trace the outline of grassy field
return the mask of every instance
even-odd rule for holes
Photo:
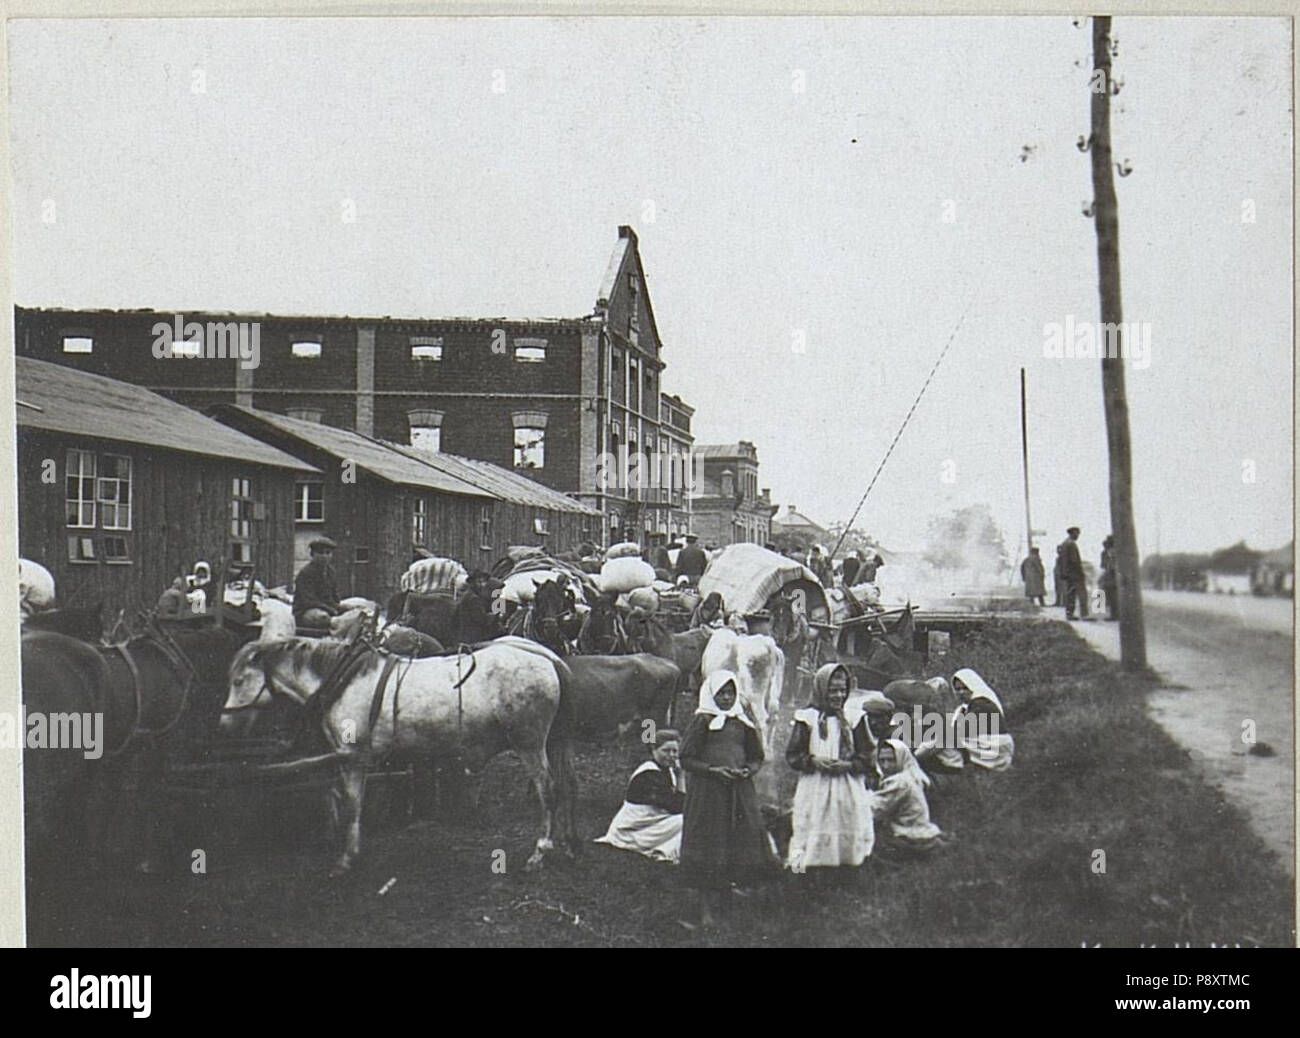
[[[384,823],[382,798],[377,798],[364,858],[352,876],[337,882],[326,877],[331,851],[318,839],[295,843],[292,817],[256,843],[207,840],[207,874],[167,878],[119,877],[110,885],[83,887],[76,903],[32,905],[31,943],[135,945],[566,945],[1111,946],[1182,944],[1293,945],[1294,925],[1289,881],[1236,810],[1200,778],[1191,759],[1145,715],[1142,684],[1123,676],[1061,624],[1005,621],[954,647],[943,669],[973,665],[1000,691],[1017,748],[1014,768],[1002,774],[971,773],[933,806],[935,819],[956,841],[925,859],[870,863],[824,882],[792,875],[742,900],[716,933],[689,933],[676,922],[690,909],[675,869],[593,844],[575,863],[557,859],[537,874],[522,870],[538,825],[518,763],[503,757],[488,769],[476,813],[455,821],[437,818],[402,827]],[[598,836],[619,805],[626,779],[645,751],[630,737],[580,749],[580,825],[585,838]],[[1105,853],[1105,872],[1094,871],[1098,850]]]

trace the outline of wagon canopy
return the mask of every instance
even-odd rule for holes
[[[752,543],[738,543],[727,546],[709,564],[697,587],[702,596],[714,591],[719,593],[728,612],[752,613],[765,608],[772,595],[793,585],[805,591],[808,596],[806,611],[810,616],[829,611],[824,591],[814,572],[797,561]]]

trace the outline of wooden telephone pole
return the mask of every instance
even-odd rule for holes
[[[1118,243],[1118,214],[1110,133],[1111,55],[1110,16],[1093,17],[1093,72],[1091,82],[1091,152],[1097,246],[1101,321],[1103,329],[1114,329],[1117,356],[1110,358],[1108,349],[1102,348],[1102,382],[1108,446],[1110,507],[1119,600],[1121,661],[1125,670],[1141,670],[1147,667],[1135,524],[1132,503],[1131,442],[1123,363],[1121,282]],[[1109,345],[1109,335],[1098,334],[1099,345]]]

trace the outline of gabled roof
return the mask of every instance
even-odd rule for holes
[[[144,388],[59,364],[18,356],[15,363],[18,426],[142,445],[152,448],[227,459],[299,471],[319,471],[314,467],[181,404]]]
[[[771,524],[775,527],[807,526],[821,530],[827,529],[791,506],[786,512],[773,517]]]
[[[757,452],[753,444],[745,441],[720,444],[694,444],[693,453],[704,458],[717,459],[749,457],[752,453],[756,458]]]
[[[474,484],[394,449],[391,445],[355,432],[256,409],[223,404],[214,409],[218,417],[228,413],[237,413],[329,453],[340,459],[348,459],[372,475],[393,484],[487,499],[494,496]]]
[[[599,517],[601,513],[555,490],[517,473],[489,462],[440,452],[429,451],[407,445],[381,441],[392,449],[472,484],[502,500],[527,506]]]
[[[659,334],[643,264],[640,259],[638,241],[635,231],[629,226],[622,224],[619,228],[619,238],[602,281],[596,305],[598,310],[603,304],[608,304],[619,286],[619,275],[630,266],[635,267],[642,286],[642,299],[654,340],[662,349],[663,341]]]

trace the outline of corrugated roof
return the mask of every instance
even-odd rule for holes
[[[597,517],[601,515],[599,511],[583,504],[565,494],[543,485],[520,474],[489,462],[441,452],[433,452],[406,445],[381,441],[402,453],[456,477],[471,483],[503,500],[522,505]]]
[[[349,459],[368,472],[390,483],[436,490],[440,492],[484,498],[495,496],[472,483],[394,449],[390,444],[347,430],[246,407],[232,407],[237,411],[343,459]]]
[[[163,309],[147,307],[125,308],[108,308],[102,307],[80,308],[15,306],[16,310],[31,314],[123,316],[151,316],[170,317],[177,314],[188,315],[194,318],[217,318],[233,320],[271,320],[300,321],[307,325],[314,321],[325,322],[394,322],[406,324],[437,323],[514,323],[518,324],[579,325],[591,320],[590,316],[574,317],[504,315],[490,316],[474,315],[381,315],[361,313],[344,314],[244,311],[234,311],[199,307]]]
[[[155,448],[215,457],[240,459],[251,463],[301,471],[317,471],[315,467],[150,390],[59,364],[19,356],[15,358],[16,392],[24,406],[17,410],[18,426],[144,445]]]

